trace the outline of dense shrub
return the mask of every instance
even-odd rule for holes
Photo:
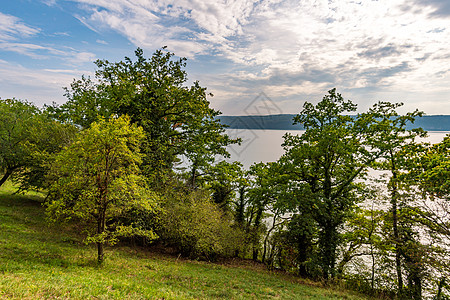
[[[163,211],[160,216],[160,228],[158,233],[162,240],[174,247],[183,255],[192,258],[197,258],[209,260],[215,260],[220,257],[231,257],[243,247],[244,236],[241,230],[235,227],[231,216],[227,215],[215,204],[210,199],[209,195],[203,191],[192,191],[189,193],[179,193],[177,198],[172,195],[163,204]]]

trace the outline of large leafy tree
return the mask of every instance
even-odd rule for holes
[[[285,153],[279,161],[284,167],[283,173],[288,174],[290,178],[292,191],[295,196],[291,199],[296,202],[297,210],[310,217],[316,222],[318,229],[318,258],[323,278],[335,277],[336,271],[337,249],[341,242],[340,229],[353,210],[356,204],[360,199],[356,179],[363,175],[372,162],[381,155],[381,150],[371,146],[375,119],[372,114],[363,114],[355,116],[350,116],[356,109],[356,105],[344,98],[332,88],[317,105],[306,102],[302,111],[294,119],[294,123],[301,123],[305,129],[305,133],[298,135],[285,134],[284,143]]]
[[[53,183],[50,188],[47,206],[47,211],[51,220],[58,220],[77,219],[84,225],[88,234],[87,241],[96,243],[98,250],[98,262],[102,262],[104,258],[104,243],[114,244],[118,236],[136,234],[153,238],[155,234],[150,230],[144,230],[133,224],[124,225],[119,222],[120,218],[128,211],[134,208],[151,211],[155,204],[155,197],[146,189],[145,180],[140,174],[139,166],[142,160],[140,145],[144,137],[143,129],[135,125],[131,125],[128,117],[122,116],[92,123],[89,128],[81,132],[72,144],[59,153],[53,165],[50,179]]]
[[[96,75],[96,81],[83,77],[79,80],[75,80],[67,91],[68,102],[60,107],[52,106],[51,110],[60,118],[85,126],[96,120],[98,114],[106,117],[126,114],[130,116],[132,122],[137,124],[143,128],[146,136],[142,146],[144,155],[143,170],[146,175],[158,180],[175,166],[179,155],[186,155],[192,164],[192,181],[194,185],[197,171],[209,163],[215,155],[226,155],[225,145],[235,142],[224,134],[224,127],[215,117],[221,113],[211,108],[207,99],[206,88],[201,87],[197,81],[190,86],[186,86],[187,74],[185,70],[186,63],[184,58],[176,60],[173,54],[162,49],[155,52],[151,58],[145,58],[142,50],[138,48],[135,52],[136,57],[135,61],[127,57],[122,61],[114,63],[106,60],[95,61],[98,68]]]
[[[12,178],[18,182],[23,189],[32,188],[42,188],[44,175],[47,171],[47,165],[51,158],[52,154],[57,153],[63,146],[69,142],[76,130],[72,127],[52,120],[44,113],[31,103],[15,99],[0,99],[0,187],[7,179]]]

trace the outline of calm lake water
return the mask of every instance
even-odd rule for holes
[[[253,130],[231,129],[227,129],[226,132],[229,136],[234,138],[239,137],[243,140],[241,146],[235,145],[229,146],[228,149],[231,155],[231,159],[228,161],[240,161],[247,168],[255,162],[265,162],[276,161],[284,152],[281,146],[283,142],[283,135],[287,132],[294,134],[301,134],[305,131],[293,130],[288,131],[284,130]],[[439,143],[450,131],[430,131],[424,141],[432,143]]]

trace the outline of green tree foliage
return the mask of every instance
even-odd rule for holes
[[[324,278],[334,277],[336,272],[337,248],[341,241],[340,229],[358,201],[357,186],[354,182],[356,178],[362,174],[374,160],[378,157],[379,153],[367,147],[367,143],[372,133],[369,125],[374,120],[365,116],[358,116],[352,117],[347,114],[356,111],[356,105],[350,101],[346,101],[333,89],[316,105],[306,102],[301,113],[294,118],[294,123],[301,123],[306,131],[302,136],[285,135],[284,147],[286,152],[280,160],[285,167],[285,173],[290,174],[292,181],[296,182],[296,202],[299,210],[312,216],[318,227],[319,259],[321,269]]]
[[[402,240],[402,244],[406,245],[405,250],[405,268],[408,273],[408,282],[407,289],[404,293],[406,297],[412,294],[415,298],[419,300],[421,289],[431,285],[428,273],[442,279],[433,282],[442,298],[446,299],[444,295],[444,288],[448,291],[445,280],[450,274],[448,250],[450,243],[450,212],[449,197],[450,193],[449,186],[450,137],[448,134],[441,142],[433,145],[415,145],[400,152],[406,159],[406,171],[399,176],[399,180],[402,184],[402,189],[406,191],[410,199],[410,204],[405,208],[409,209],[403,215],[409,221],[404,232],[408,233],[407,238]],[[414,280],[415,284],[410,284],[409,280]]]
[[[204,177],[204,188],[209,190],[211,193],[213,201],[225,211],[231,211],[233,208],[233,204],[241,179],[244,175],[245,172],[241,163],[237,162],[230,163],[225,161],[222,161],[214,165],[209,166]]]
[[[249,185],[247,193],[247,203],[245,213],[246,219],[245,226],[249,242],[252,248],[252,256],[253,260],[257,260],[260,255],[260,249],[262,244],[261,260],[269,265],[273,263],[273,258],[274,252],[268,250],[271,250],[270,239],[271,234],[284,223],[279,219],[285,209],[275,206],[280,196],[285,194],[284,186],[280,182],[280,177],[276,176],[279,172],[277,163],[273,162],[268,163],[256,163],[251,166],[249,172]]]
[[[416,162],[415,171],[416,169],[416,178],[419,179],[421,189],[432,197],[442,198],[450,201],[450,135],[447,135],[441,142],[433,145],[426,150]]]
[[[192,164],[192,181],[194,185],[197,171],[212,162],[215,155],[227,155],[225,146],[235,141],[224,134],[224,127],[215,117],[221,113],[209,107],[205,88],[201,87],[198,82],[194,82],[190,87],[186,86],[187,76],[185,69],[186,63],[184,58],[173,60],[174,54],[161,50],[156,51],[151,58],[145,58],[142,49],[135,50],[136,60],[134,61],[127,57],[122,61],[115,63],[104,60],[97,60],[96,82],[83,76],[80,80],[75,80],[67,91],[68,102],[60,107],[54,106],[49,109],[61,119],[70,121],[85,127],[96,120],[98,114],[106,117],[126,114],[130,116],[132,123],[136,123],[144,129],[146,136],[142,146],[143,158],[143,170],[146,175],[160,182],[178,160],[177,156],[185,154]]]
[[[405,246],[418,245],[417,234],[413,232],[412,225],[406,222],[407,218],[400,220],[400,216],[406,217],[411,206],[408,203],[408,196],[406,193],[402,194],[400,176],[402,172],[407,166],[407,157],[405,154],[408,148],[416,149],[415,139],[426,134],[422,129],[407,130],[406,126],[414,122],[416,117],[421,116],[422,112],[416,111],[403,115],[399,115],[395,110],[403,104],[393,104],[386,102],[379,102],[370,109],[369,113],[376,117],[377,121],[375,125],[374,140],[373,146],[383,151],[382,155],[373,166],[377,169],[389,172],[389,179],[386,186],[390,194],[390,200],[391,208],[389,219],[392,226],[391,238],[394,245],[396,272],[397,276],[398,292],[401,297],[404,293],[403,291],[404,285],[402,271],[402,261],[414,259],[406,254],[407,252]],[[421,290],[421,277],[416,277],[422,273],[410,268],[410,276],[417,276],[413,279],[410,279],[408,289],[411,291],[415,290],[416,298],[420,298]],[[412,261],[404,266],[413,266]],[[405,224],[402,229],[400,224]]]
[[[164,196],[164,200],[162,206],[162,211],[158,218],[159,222],[158,233],[164,242],[176,248],[181,254],[192,258],[213,261],[221,257],[232,257],[243,248],[244,236],[242,230],[236,227],[233,219],[231,213],[224,213],[223,209],[213,202],[208,192],[201,190],[183,189],[169,192]]]
[[[90,128],[83,130],[72,144],[59,153],[53,165],[50,178],[53,183],[50,188],[48,200],[46,204],[48,215],[51,220],[65,220],[76,219],[84,225],[87,233],[87,242],[93,242],[97,244],[98,252],[98,261],[103,263],[104,257],[103,245],[106,243],[113,244],[117,241],[117,237],[136,234],[154,238],[153,232],[143,230],[133,224],[126,226],[119,222],[118,218],[133,207],[152,211],[155,205],[155,196],[146,189],[145,180],[140,174],[139,165],[143,158],[139,151],[144,135],[142,128],[135,125],[131,125],[129,117],[123,116],[118,118],[110,118],[109,121],[102,119],[91,124]]]
[[[43,186],[44,175],[48,170],[47,166],[51,158],[52,154],[59,152],[71,139],[75,132],[75,128],[52,120],[31,103],[14,99],[1,99],[0,104],[0,186],[9,178],[11,178],[18,183],[22,189],[39,188]]]

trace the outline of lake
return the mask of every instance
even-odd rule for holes
[[[284,151],[281,145],[283,142],[283,135],[288,132],[292,134],[302,134],[304,130],[259,130],[237,129],[227,129],[226,132],[230,137],[234,138],[239,137],[243,140],[241,145],[233,145],[228,147],[231,157],[228,161],[240,161],[246,169],[255,162],[269,162],[278,160]],[[424,140],[433,144],[442,141],[445,136],[450,133],[450,131],[431,131]]]

